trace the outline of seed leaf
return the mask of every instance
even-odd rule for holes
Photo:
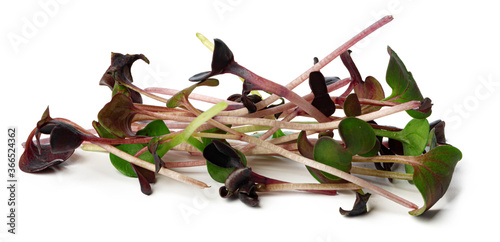
[[[120,138],[131,137],[135,135],[131,128],[131,124],[134,117],[138,112],[134,106],[132,100],[124,94],[119,93],[113,96],[112,100],[103,107],[98,114],[98,120],[101,125],[110,133]]]
[[[228,144],[224,142],[218,140],[214,140],[204,148],[203,155],[207,162],[207,170],[210,176],[217,182],[224,183],[230,174],[236,169],[245,167],[247,162],[245,156],[239,151],[233,148]]]
[[[342,120],[339,125],[339,133],[342,139],[345,143],[347,148],[353,155],[358,154],[363,154],[371,151],[376,143],[376,138],[375,133],[370,125],[364,121],[360,119],[352,117],[349,117]]]
[[[444,195],[448,188],[456,165],[462,158],[462,153],[455,147],[447,145],[443,145],[435,148],[423,155],[414,158],[415,162],[412,165],[414,169],[413,182],[420,192],[426,204],[420,208],[410,212],[411,215],[420,215],[429,209]]]
[[[307,138],[306,132],[305,131],[301,131],[297,140],[297,144],[298,148],[300,154],[305,157],[310,159],[314,159],[314,146]],[[315,179],[321,183],[333,183],[338,182],[338,179],[333,180],[326,177],[321,171],[311,167],[306,166],[306,167],[309,172]]]
[[[313,94],[314,94],[314,98],[311,104],[324,114],[327,117],[332,115],[335,111],[335,104],[332,100],[328,92],[326,83],[325,78],[321,72],[317,71],[315,72],[311,72],[309,76],[309,84]]]
[[[216,79],[206,79],[206,80],[198,82],[194,84],[189,87],[184,89],[173,96],[169,99],[167,103],[167,107],[172,108],[178,107],[178,106],[182,105],[183,100],[188,98],[188,97],[196,87],[201,86],[218,86],[220,82]]]
[[[361,107],[359,100],[356,94],[349,94],[346,98],[344,102],[343,107],[344,112],[347,117],[353,117],[358,116],[362,114]]]
[[[197,82],[203,81],[215,75],[222,74],[227,65],[234,61],[234,56],[229,48],[222,40],[218,39],[214,39],[214,49],[212,58],[211,71],[202,72],[191,77],[189,80]]]
[[[351,166],[352,154],[332,138],[327,136],[323,136],[319,138],[314,147],[313,154],[314,160],[324,164],[338,169],[345,172],[350,172]],[[330,179],[335,180],[340,180],[340,178],[325,172],[321,172],[324,176]]]
[[[411,73],[406,68],[404,64],[397,54],[388,46],[388,52],[390,56],[390,59],[386,74],[386,80],[388,84],[392,89],[391,95],[384,100],[387,100],[402,103],[407,102],[413,100],[422,101],[423,97]],[[408,110],[407,113],[414,118],[422,119],[427,117],[431,114],[431,110],[427,113],[423,113],[416,111],[412,110]]]

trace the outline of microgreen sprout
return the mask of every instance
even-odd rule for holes
[[[381,196],[410,209],[410,215],[422,215],[443,197],[450,184],[455,167],[462,158],[460,150],[447,143],[444,132],[445,122],[440,120],[430,123],[427,119],[432,113],[432,100],[424,97],[415,80],[395,51],[388,47],[389,63],[386,72],[386,82],[393,92],[387,97],[378,78],[367,76],[364,80],[352,57],[349,48],[368,35],[391,21],[392,16],[386,16],[352,38],[321,60],[314,58],[314,65],[297,78],[286,85],[264,78],[236,62],[233,53],[222,40],[216,39],[212,42],[200,33],[196,35],[212,52],[211,70],[197,74],[188,79],[194,83],[182,90],[173,90],[166,87],[153,87],[141,88],[134,85],[131,70],[132,64],[139,59],[150,62],[143,54],[127,55],[112,52],[111,63],[99,83],[112,89],[111,99],[97,114],[98,120],[92,123],[93,130],[88,130],[66,119],[50,117],[48,107],[27,139],[19,165],[24,172],[38,172],[60,164],[66,160],[81,146],[86,150],[99,150],[109,152],[110,163],[123,175],[138,179],[142,193],[149,195],[153,192],[151,185],[159,174],[199,188],[207,188],[209,185],[169,168],[204,166],[209,177],[222,184],[218,192],[222,198],[235,197],[251,207],[265,206],[260,201],[269,192],[292,191],[333,195],[342,190],[351,191],[356,198],[352,210],[338,209],[343,216],[356,216],[369,212],[368,200],[372,196]],[[271,178],[254,172],[251,160],[254,155],[276,156],[302,163],[317,183],[298,183]],[[424,200],[424,205],[420,206],[380,187],[370,180],[369,176],[409,181],[414,185]],[[241,91],[237,90],[228,99],[193,92],[208,89],[214,90],[223,84],[213,77],[226,74],[236,75],[243,81]],[[339,56],[350,75],[342,79],[328,73],[324,75],[321,69]],[[405,124],[382,124],[378,119],[405,111],[414,119]],[[203,156],[187,161],[177,161],[170,155],[173,150]],[[311,93],[300,94],[292,89],[308,79]],[[204,110],[195,107],[191,100],[206,102],[212,107]],[[143,96],[158,101],[157,105],[143,104]],[[405,164],[406,172],[393,170],[393,164]],[[334,90],[341,90],[341,96],[331,96]],[[298,116],[308,121],[293,121]]]

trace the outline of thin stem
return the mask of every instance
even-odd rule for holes
[[[196,161],[191,161],[173,162],[165,162],[165,167],[168,168],[177,168],[190,167],[201,166],[205,166],[206,164],[206,160],[194,160]]]
[[[262,109],[254,113],[246,113],[240,116],[256,118],[261,117],[262,117],[275,114],[276,113],[285,112],[283,111],[293,109],[297,107],[298,106],[293,103],[289,102],[275,107],[270,108]],[[329,93],[334,91],[350,83],[350,78],[346,78],[327,86],[328,90]],[[303,96],[304,99],[308,101],[312,101],[314,97],[313,93],[309,93],[309,94]],[[234,115],[231,110],[228,112],[222,112],[218,115],[220,116],[230,116]],[[256,104],[257,106],[260,102]]]
[[[112,153],[121,158],[133,164],[141,167],[151,171],[155,171],[155,164],[153,164],[138,158],[120,150],[111,145],[95,143],[97,145],[111,153]],[[162,167],[158,173],[162,175],[166,176],[178,181],[191,185],[201,188],[205,188],[210,187],[203,182],[197,180],[174,171]]]
[[[393,106],[398,105],[401,103],[386,101],[375,100],[373,99],[359,98],[360,105],[361,104],[379,106]],[[332,99],[336,100],[340,100],[345,101],[346,97],[341,97],[332,97]]]
[[[233,62],[226,67],[226,72],[234,74],[257,86],[266,91],[277,94],[279,96],[285,98],[294,103],[313,117],[320,122],[327,122],[331,120],[323,114],[319,110],[306,100],[289,89],[277,83],[273,82],[254,73],[235,62]]]
[[[373,129],[375,133],[376,136],[386,137],[390,138],[394,138],[393,139],[398,137],[399,136],[398,132],[384,130],[378,129]]]
[[[287,88],[291,90],[299,85],[309,78],[309,74],[314,71],[318,71],[335,59],[341,54],[345,52],[355,44],[381,27],[393,20],[393,16],[385,16],[356,35],[343,44],[317,63],[291,82],[285,86]],[[276,95],[273,95],[256,104],[258,110],[263,108],[271,104],[280,98]],[[248,111],[244,109],[240,110],[236,111],[231,115],[242,115]]]
[[[257,191],[260,192],[286,191],[289,190],[302,190],[319,191],[324,190],[322,191],[332,190],[336,191],[345,190],[357,190],[363,188],[359,186],[351,183],[327,184],[305,183],[281,183],[277,184],[269,184],[267,185],[261,184],[257,187]]]
[[[402,130],[402,129],[396,127],[380,125],[372,124],[370,124],[371,127],[375,129],[391,131],[398,132]]]
[[[362,167],[355,167],[353,166],[350,171],[352,173],[360,175],[364,175],[377,177],[381,177],[394,179],[407,180],[413,180],[413,175],[411,174],[401,173],[389,171],[376,170]]]
[[[371,163],[375,162],[382,163],[398,163],[408,165],[416,164],[419,162],[414,161],[414,156],[408,156],[388,155],[382,155],[380,156],[369,157],[353,156],[352,158],[352,162],[362,162],[366,163],[367,162]]]
[[[189,96],[190,99],[207,102],[207,103],[211,103],[215,104],[224,101],[228,103],[229,104],[241,104],[239,103],[227,100],[217,98],[210,96],[195,93],[191,93]],[[149,92],[154,93],[173,96],[179,92],[178,90],[171,89],[167,88],[152,87],[144,89]]]
[[[411,209],[418,209],[417,205],[373,184],[360,178],[326,165],[294,153],[275,145],[252,136],[240,133],[210,118],[208,122],[224,131],[241,136],[240,140],[250,143],[256,144],[276,153],[282,156],[290,159],[310,167],[326,172],[362,187],[389,199],[401,205]]]
[[[148,92],[138,87],[131,83],[122,82],[121,84],[122,84],[127,87],[144,95],[158,101],[163,103],[167,103],[168,101],[167,99],[163,98]]]
[[[239,137],[239,136],[231,134],[227,134],[209,133],[193,133],[192,136],[197,137],[211,138],[220,139],[238,139]]]
[[[259,137],[259,139],[264,140],[265,140],[274,134],[280,128],[276,127],[273,127],[267,131]],[[286,121],[286,122],[290,121],[297,116],[298,113],[298,109],[295,110],[295,111],[287,115],[282,121]],[[253,144],[249,144],[239,150],[244,154],[246,153],[250,150],[254,148],[257,145]]]
[[[414,209],[418,209],[418,206],[413,203],[402,198],[392,193],[358,177],[352,175],[348,173],[344,172],[332,167],[307,158],[288,151],[280,147],[261,140],[257,138],[251,136],[243,135],[242,140],[250,143],[254,143],[275,152],[280,155],[305,165],[331,174],[360,186],[380,195],[399,204],[408,208]]]
[[[248,125],[258,125],[271,127],[275,127],[287,129],[302,130],[324,130],[337,129],[340,122],[340,120],[328,122],[327,123],[311,124],[293,123],[266,119],[237,117],[218,116],[213,118],[225,124]],[[415,108],[421,105],[419,101],[411,101],[406,103],[405,103],[394,106],[371,113],[365,114],[356,117],[362,120],[367,121],[373,120],[393,114],[399,112],[404,111]]]

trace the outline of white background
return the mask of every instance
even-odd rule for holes
[[[447,123],[447,141],[463,150],[463,159],[458,165],[448,193],[423,217],[411,217],[406,209],[375,194],[370,201],[370,213],[363,217],[345,218],[338,213],[339,206],[349,210],[354,198],[349,192],[333,197],[297,193],[261,194],[261,208],[250,208],[237,201],[229,201],[217,197],[218,184],[212,181],[201,168],[178,169],[213,186],[202,191],[163,177],[158,179],[151,196],[141,194],[137,181],[120,175],[109,163],[107,155],[78,151],[65,165],[44,174],[28,174],[18,171],[18,234],[12,237],[6,233],[6,218],[0,218],[0,241],[102,241],[106,239],[133,241],[140,239],[218,241],[309,241],[313,242],[357,240],[391,241],[401,239],[406,241],[468,239],[484,240],[495,236],[498,198],[497,186],[498,158],[495,159],[497,124],[490,114],[496,112],[500,89],[499,70],[498,6],[489,1],[351,1],[347,4],[328,1],[260,1],[227,0],[185,1],[41,1],[2,1],[0,8],[0,40],[2,91],[2,154],[6,150],[7,126],[18,127],[18,144],[24,141],[48,105],[53,117],[66,117],[88,128],[110,96],[109,88],[98,85],[100,78],[109,65],[111,52],[144,53],[152,64],[137,62],[132,70],[136,84],[141,87],[156,86],[183,88],[191,84],[186,80],[192,75],[209,69],[211,54],[195,37],[196,32],[225,41],[235,54],[236,61],[264,77],[285,85],[310,67],[314,56],[322,58],[362,29],[386,14],[392,14],[396,19],[353,48],[353,58],[363,76],[373,75],[390,91],[384,80],[388,57],[385,47],[392,46],[413,74],[424,96],[429,96],[435,104],[430,121],[443,118]],[[253,166],[255,171],[273,177],[299,182],[313,182],[303,167],[290,161],[257,159]],[[220,88],[199,89],[221,98],[240,91],[240,84],[235,77],[223,76]],[[401,181],[386,188],[421,205],[422,200],[416,189]],[[349,76],[339,59],[322,70],[325,75]],[[410,119],[404,114],[385,120],[390,124],[402,126]],[[7,189],[0,189],[1,216],[7,213]],[[305,84],[296,91],[302,94],[309,92]],[[6,164],[3,168],[1,183],[6,180]],[[384,180],[375,180],[376,184],[386,187]],[[263,164],[274,162],[269,168]]]

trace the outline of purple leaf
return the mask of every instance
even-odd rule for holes
[[[134,117],[138,112],[130,98],[123,94],[120,93],[113,96],[112,100],[103,107],[98,114],[99,123],[107,130],[112,134],[116,136],[121,138],[130,137],[135,135],[131,128],[132,121]]]
[[[232,62],[234,62],[234,56],[229,48],[222,40],[218,39],[214,39],[214,49],[212,58],[211,71],[202,72],[191,77],[188,80],[198,82],[203,81],[213,76],[218,75],[223,73],[225,68]]]
[[[311,72],[309,78],[309,84],[313,94],[314,94],[314,98],[311,104],[315,107],[327,117],[332,115],[335,111],[335,103],[331,99],[330,95],[329,95],[325,79],[321,72],[317,71],[315,72]]]
[[[149,64],[149,61],[143,54],[125,55],[118,53],[112,53],[111,58],[111,64],[102,77],[99,84],[107,86],[112,90],[114,89],[116,81],[126,83],[132,83],[133,79],[131,73],[131,69],[132,65],[136,60],[141,59]],[[130,92],[130,96],[134,103],[142,103],[142,99],[141,95],[137,92],[128,88],[126,89]]]

